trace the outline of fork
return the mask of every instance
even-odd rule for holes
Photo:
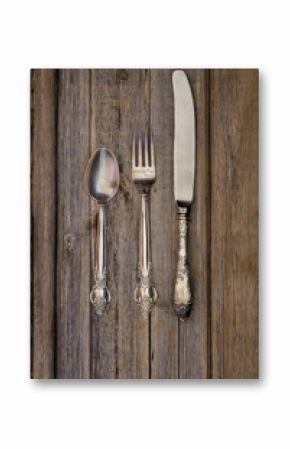
[[[132,153],[132,178],[141,196],[141,215],[139,241],[139,260],[137,272],[137,285],[134,294],[134,300],[140,306],[142,315],[145,319],[149,318],[153,306],[159,298],[153,282],[151,251],[150,226],[150,191],[156,177],[155,169],[154,146],[153,138],[150,132],[150,139],[148,134],[144,132],[143,139],[140,132],[137,139],[134,134]]]

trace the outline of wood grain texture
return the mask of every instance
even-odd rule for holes
[[[88,70],[60,70],[58,77],[58,153],[57,176],[57,302],[57,338],[56,377],[61,378],[89,378],[90,358],[90,335],[89,331],[90,309],[88,300],[90,284],[90,244],[88,228],[89,208],[89,198],[84,186],[84,175],[87,162],[89,158],[89,110],[90,106],[89,87],[89,79],[90,75]]]
[[[211,163],[211,291],[212,317],[212,378],[258,378],[258,70],[212,70],[210,76],[210,131]]]
[[[253,378],[258,377],[258,72],[254,70],[185,70],[193,91],[196,111],[197,147],[195,198],[191,210],[189,225],[189,253],[191,280],[194,299],[191,317],[185,322],[179,323],[171,306],[176,266],[177,223],[173,192],[173,96],[171,80],[172,70],[33,70],[31,76],[31,270],[31,377],[36,378],[150,379]],[[157,178],[151,192],[151,220],[153,272],[159,299],[148,322],[143,319],[133,297],[136,280],[140,210],[140,196],[131,178],[131,158],[133,133],[150,129],[154,132]],[[121,178],[120,190],[107,206],[107,260],[108,282],[112,300],[104,316],[98,317],[89,301],[96,255],[96,218],[98,211],[95,201],[90,199],[84,187],[84,173],[89,157],[101,146],[110,147],[119,161]]]
[[[56,206],[55,181],[56,141],[55,137],[56,117],[56,104],[57,100],[56,91],[56,79],[54,70],[31,70],[31,77],[31,218],[31,344],[31,378],[54,378],[55,347],[54,342],[54,329],[55,325],[54,316],[55,274],[55,251],[56,247],[55,236],[56,229],[55,222]]]

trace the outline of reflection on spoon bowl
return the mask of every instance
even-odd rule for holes
[[[90,195],[94,197],[99,204],[106,204],[117,192],[119,185],[119,170],[118,163],[114,154],[109,150],[105,148],[101,148],[96,151],[89,161],[86,174],[86,184]]]

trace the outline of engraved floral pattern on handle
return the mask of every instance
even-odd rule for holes
[[[97,270],[95,274],[94,284],[90,294],[90,300],[94,307],[96,314],[100,316],[105,312],[106,308],[109,303],[111,299],[110,293],[106,286],[106,268],[101,275]]]
[[[174,308],[177,315],[181,320],[183,320],[188,317],[191,309],[192,299],[190,285],[189,269],[188,265],[187,246],[187,221],[188,207],[180,207],[178,206],[177,210],[178,214],[179,224],[179,239],[178,258],[176,278],[174,294]]]
[[[152,308],[158,299],[158,295],[154,285],[152,273],[152,265],[149,261],[147,269],[142,269],[142,265],[140,263],[138,264],[137,273],[138,280],[134,295],[134,298],[136,302],[140,307],[142,315],[145,319],[149,318]]]
[[[150,211],[149,194],[146,188],[141,192],[141,218],[140,223],[139,246],[139,261],[137,269],[137,285],[135,289],[134,296],[135,301],[140,307],[142,315],[145,319],[149,318],[153,306],[156,302],[158,298],[158,295],[154,285],[152,268],[151,255],[150,221]]]
[[[103,315],[110,301],[111,296],[109,291],[106,285],[107,280],[106,271],[106,218],[105,207],[101,205],[98,212],[97,240],[97,246],[98,250],[97,255],[96,266],[94,274],[94,284],[92,290],[90,294],[90,300],[94,307],[97,315]]]

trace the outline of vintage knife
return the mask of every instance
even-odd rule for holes
[[[179,222],[179,237],[178,260],[174,296],[174,308],[178,317],[183,320],[189,316],[192,302],[192,297],[191,293],[187,251],[187,219],[191,204],[193,200],[195,171],[195,121],[194,104],[191,89],[187,78],[184,72],[179,69],[173,72],[172,78],[174,97],[174,194],[176,203]]]

